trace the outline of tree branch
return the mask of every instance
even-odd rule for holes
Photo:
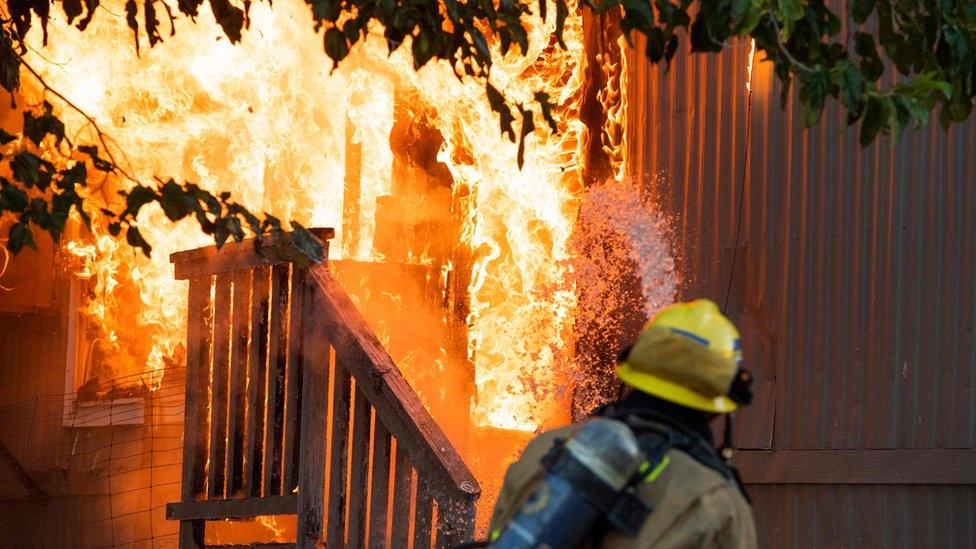
[[[16,53],[18,59],[21,65],[31,74],[35,77],[45,91],[50,92],[62,101],[69,107],[85,118],[89,125],[93,128],[104,151],[109,161],[116,170],[127,179],[134,183],[140,183],[137,179],[121,166],[112,153],[108,145],[106,138],[107,133],[103,131],[99,125],[92,117],[61,93],[50,86],[40,74],[37,70],[32,67],[23,57],[20,53]]]
[[[781,37],[781,30],[775,14],[771,9],[768,13],[771,23],[774,27],[776,39],[779,49],[792,65],[805,72],[810,73],[816,72],[814,69],[803,63],[794,57],[784,44]]]

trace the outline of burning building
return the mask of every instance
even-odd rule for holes
[[[760,529],[785,542],[802,538],[813,528],[805,518],[784,532],[776,507],[785,500],[816,508],[822,496],[808,485],[840,484],[852,508],[866,496],[852,484],[883,484],[867,470],[846,478],[816,474],[817,459],[880,459],[898,471],[908,467],[898,448],[956,448],[936,457],[956,466],[972,456],[976,407],[960,380],[971,380],[971,365],[946,377],[914,370],[894,392],[907,395],[925,378],[941,379],[952,415],[916,398],[914,407],[940,434],[903,440],[893,431],[876,439],[859,428],[867,401],[893,406],[899,401],[835,382],[848,358],[875,377],[909,375],[889,370],[928,328],[870,324],[875,351],[886,333],[897,333],[904,347],[871,365],[855,359],[856,341],[833,330],[827,369],[796,373],[787,343],[818,340],[815,320],[845,318],[857,329],[874,315],[846,316],[840,302],[872,302],[868,277],[925,250],[899,245],[895,229],[929,210],[965,229],[953,237],[921,223],[909,242],[947,243],[971,267],[974,242],[970,224],[972,133],[910,135],[928,146],[930,168],[948,178],[949,198],[911,195],[893,183],[900,167],[894,147],[859,153],[847,138],[800,131],[792,117],[769,108],[777,91],[745,42],[715,58],[690,60],[669,73],[656,73],[614,33],[615,23],[569,14],[565,49],[550,42],[553,18],[533,23],[527,56],[496,56],[493,80],[509,97],[524,102],[540,89],[555,100],[556,133],[540,127],[527,138],[524,167],[517,166],[517,147],[501,135],[483,88],[434,63],[416,72],[405,50],[389,55],[382,39],[366,40],[333,68],[302,2],[251,5],[250,26],[239,44],[230,44],[205,7],[198,24],[176,19],[174,35],[137,55],[120,6],[107,5],[82,36],[55,9],[44,47],[38,30],[26,59],[70,107],[36,85],[23,91],[22,104],[52,100],[71,136],[93,140],[94,120],[134,180],[172,177],[231,192],[250,208],[334,231],[326,264],[419,401],[482,487],[482,513],[493,501],[505,466],[534,432],[579,416],[616,395],[611,358],[648,316],[680,295],[705,295],[725,305],[742,325],[747,352],[761,365],[757,405],[742,418],[745,480],[757,483]],[[171,225],[160,211],[146,211],[142,223],[155,250],[147,259],[110,236],[100,221],[12,259],[0,246],[0,542],[81,546],[175,546],[180,540],[179,523],[166,519],[166,504],[184,500],[188,365],[196,354],[187,341],[191,286],[175,276],[170,257],[209,243],[192,225]],[[266,513],[257,520],[213,522],[209,541],[221,544],[295,536],[295,518]],[[350,443],[349,461],[386,448],[386,471],[395,477],[396,447],[369,408],[360,417],[373,428],[365,443]],[[929,484],[951,484],[959,501],[972,500],[971,475],[950,466],[939,480],[912,475],[909,492],[932,493]],[[817,427],[779,429],[804,414],[783,392],[809,390],[822,400]],[[801,280],[826,272],[825,293],[852,276],[859,284],[828,304],[807,297]],[[952,299],[934,295],[944,316],[972,321],[972,286],[959,283]],[[413,535],[435,518],[418,514],[424,495],[416,483],[407,497]],[[234,299],[237,280],[222,288],[215,277],[208,312]],[[829,408],[858,436],[829,435]],[[891,287],[921,286],[921,270],[906,278],[885,274]],[[794,474],[778,452],[799,452],[805,466]],[[946,360],[970,365],[973,348],[960,345]],[[251,306],[262,275],[271,286],[275,275],[263,272],[246,282]],[[867,184],[858,195],[826,184],[850,180]],[[348,386],[346,428],[360,425]],[[785,306],[801,301],[804,326],[795,325]],[[830,147],[840,145],[842,167],[829,174]],[[132,183],[121,177],[99,183],[106,194]],[[17,132],[19,112],[8,110],[1,121],[8,131]],[[853,404],[849,412],[827,404],[837,391]],[[905,312],[908,296],[884,304],[885,313]],[[221,496],[249,489],[228,475]],[[218,388],[214,371],[190,384]],[[290,483],[276,478],[277,497],[289,498]],[[925,530],[905,529],[891,535],[906,540]],[[395,540],[391,503],[385,541]],[[857,245],[837,236],[848,228],[857,235]],[[947,262],[938,267],[947,281],[955,267]],[[870,240],[884,232],[889,252]],[[910,197],[930,205],[912,210]],[[974,519],[956,510],[953,521]]]
[[[304,3],[251,6],[249,30],[239,44],[230,44],[218,26],[177,20],[174,34],[150,50],[118,47],[132,38],[126,22],[113,16],[95,17],[83,36],[58,13],[52,15],[45,47],[38,32],[26,61],[41,75],[19,100],[30,105],[51,98],[72,137],[92,139],[100,130],[128,173],[102,182],[104,192],[158,176],[197,182],[210,191],[230,191],[247,206],[312,226],[334,227],[327,263],[419,398],[492,497],[505,466],[531,434],[598,403],[615,390],[604,383],[586,392],[589,373],[575,363],[580,289],[594,306],[609,289],[605,269],[629,273],[634,265],[622,226],[600,225],[596,218],[615,214],[613,199],[592,202],[593,227],[623,239],[604,249],[589,249],[585,264],[573,250],[595,246],[601,235],[583,233],[576,220],[587,197],[588,156],[608,157],[601,181],[622,177],[622,45],[585,38],[603,32],[574,13],[565,24],[566,49],[550,42],[554,16],[532,23],[528,55],[497,57],[492,77],[511,99],[522,101],[541,89],[555,99],[556,133],[542,127],[527,138],[524,165],[518,167],[516,146],[505,138],[479,84],[459,80],[447,66],[432,64],[416,72],[404,51],[389,56],[379,36],[358,46],[338,68],[324,55]],[[50,274],[44,302],[27,312],[56,317],[48,343],[59,350],[44,360],[44,378],[63,382],[27,393],[45,400],[44,412],[11,427],[35,432],[41,424],[51,435],[26,454],[10,451],[12,463],[50,498],[60,498],[69,518],[48,526],[68,537],[88,523],[91,537],[117,544],[174,541],[176,524],[162,521],[164,503],[179,500],[180,443],[187,360],[187,285],[174,277],[170,254],[206,244],[206,238],[189,225],[170,225],[160,211],[147,211],[142,222],[155,249],[147,259],[111,237],[100,219],[40,252]],[[628,218],[641,219],[641,198],[618,181],[604,191],[630,198]],[[586,328],[591,366],[614,350],[594,352],[593,341],[622,327]],[[673,269],[662,237],[661,287],[673,294]],[[97,509],[77,503],[103,496],[124,502]],[[81,461],[90,469],[85,482],[71,478]],[[21,299],[23,284],[11,283],[5,293]],[[597,73],[613,86],[586,84]],[[120,484],[139,488],[117,498]],[[15,262],[34,268],[30,253]],[[51,470],[66,471],[64,480],[49,476]],[[663,225],[647,225],[660,238]],[[127,516],[123,507],[144,511]],[[66,99],[58,104],[50,89]]]

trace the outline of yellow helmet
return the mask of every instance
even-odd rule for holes
[[[749,388],[751,377],[740,365],[742,359],[739,333],[733,324],[720,311],[715,303],[706,299],[699,299],[691,302],[674,304],[664,309],[646,325],[631,348],[622,353],[617,369],[618,376],[631,387],[677,404],[707,412],[724,413],[732,412],[741,404],[747,404],[751,399]]]

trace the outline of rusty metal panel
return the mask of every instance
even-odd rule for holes
[[[759,413],[747,414],[743,436],[749,447],[788,449],[823,448],[968,448],[976,445],[976,347],[972,335],[976,301],[976,196],[976,122],[945,131],[936,124],[861,149],[854,128],[847,128],[841,110],[831,105],[819,126],[803,131],[793,100],[781,111],[778,87],[763,66],[757,67],[750,109],[746,86],[749,43],[740,43],[719,55],[679,57],[668,74],[637,59],[631,65],[631,170],[672,219],[676,252],[685,278],[683,296],[708,296],[723,305],[728,292],[728,311],[742,328],[747,355],[759,376]]]
[[[772,451],[904,449],[970,449],[976,447],[976,215],[976,120],[944,132],[936,123],[862,149],[857,142],[857,127],[848,128],[840,108],[831,104],[819,126],[804,131],[793,99],[780,109],[780,88],[763,64],[756,66],[751,101],[746,89],[749,42],[740,42],[716,56],[678,54],[669,72],[642,61],[640,43],[633,49],[629,75],[630,172],[672,222],[674,248],[683,279],[681,298],[708,297],[723,306],[741,329],[747,361],[758,377],[756,402],[737,418],[739,447]],[[769,546],[974,546],[976,486],[959,481],[956,485],[763,484],[754,488],[761,539]]]
[[[976,486],[821,485],[764,485],[750,490],[762,547],[776,548],[839,547],[976,547]]]

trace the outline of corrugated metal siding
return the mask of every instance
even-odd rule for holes
[[[954,486],[896,486],[771,485],[752,489],[751,495],[763,546],[778,548],[835,547],[926,547],[953,548],[976,547],[976,488]],[[838,510],[846,511],[839,516]]]
[[[758,374],[758,399],[739,419],[741,447],[778,450],[920,448],[973,448],[976,444],[976,341],[973,337],[976,292],[976,121],[944,132],[937,124],[862,149],[857,142],[857,127],[847,128],[842,111],[832,104],[817,127],[803,131],[794,101],[780,109],[779,89],[767,67],[757,66],[750,114],[746,86],[749,43],[740,42],[718,56],[678,54],[669,73],[631,55],[629,120],[631,172],[673,220],[673,239],[684,279],[683,297],[707,296],[722,304],[730,287],[729,312],[741,329],[748,363]],[[878,520],[916,519],[915,512],[941,513],[943,508],[917,506],[909,495],[922,488],[844,486],[845,505],[830,511],[829,488],[765,485],[759,498],[763,529],[768,535],[781,510],[768,499],[781,491],[804,507],[823,500],[823,512],[803,518],[794,535],[836,522],[817,523],[828,514],[838,521],[853,513],[869,513]],[[931,489],[969,503],[965,516],[927,517],[921,523],[972,525],[972,486]],[[858,507],[873,498],[899,494],[885,505],[898,507],[889,519]],[[735,246],[741,199],[741,228]],[[895,538],[905,539],[893,525]]]

